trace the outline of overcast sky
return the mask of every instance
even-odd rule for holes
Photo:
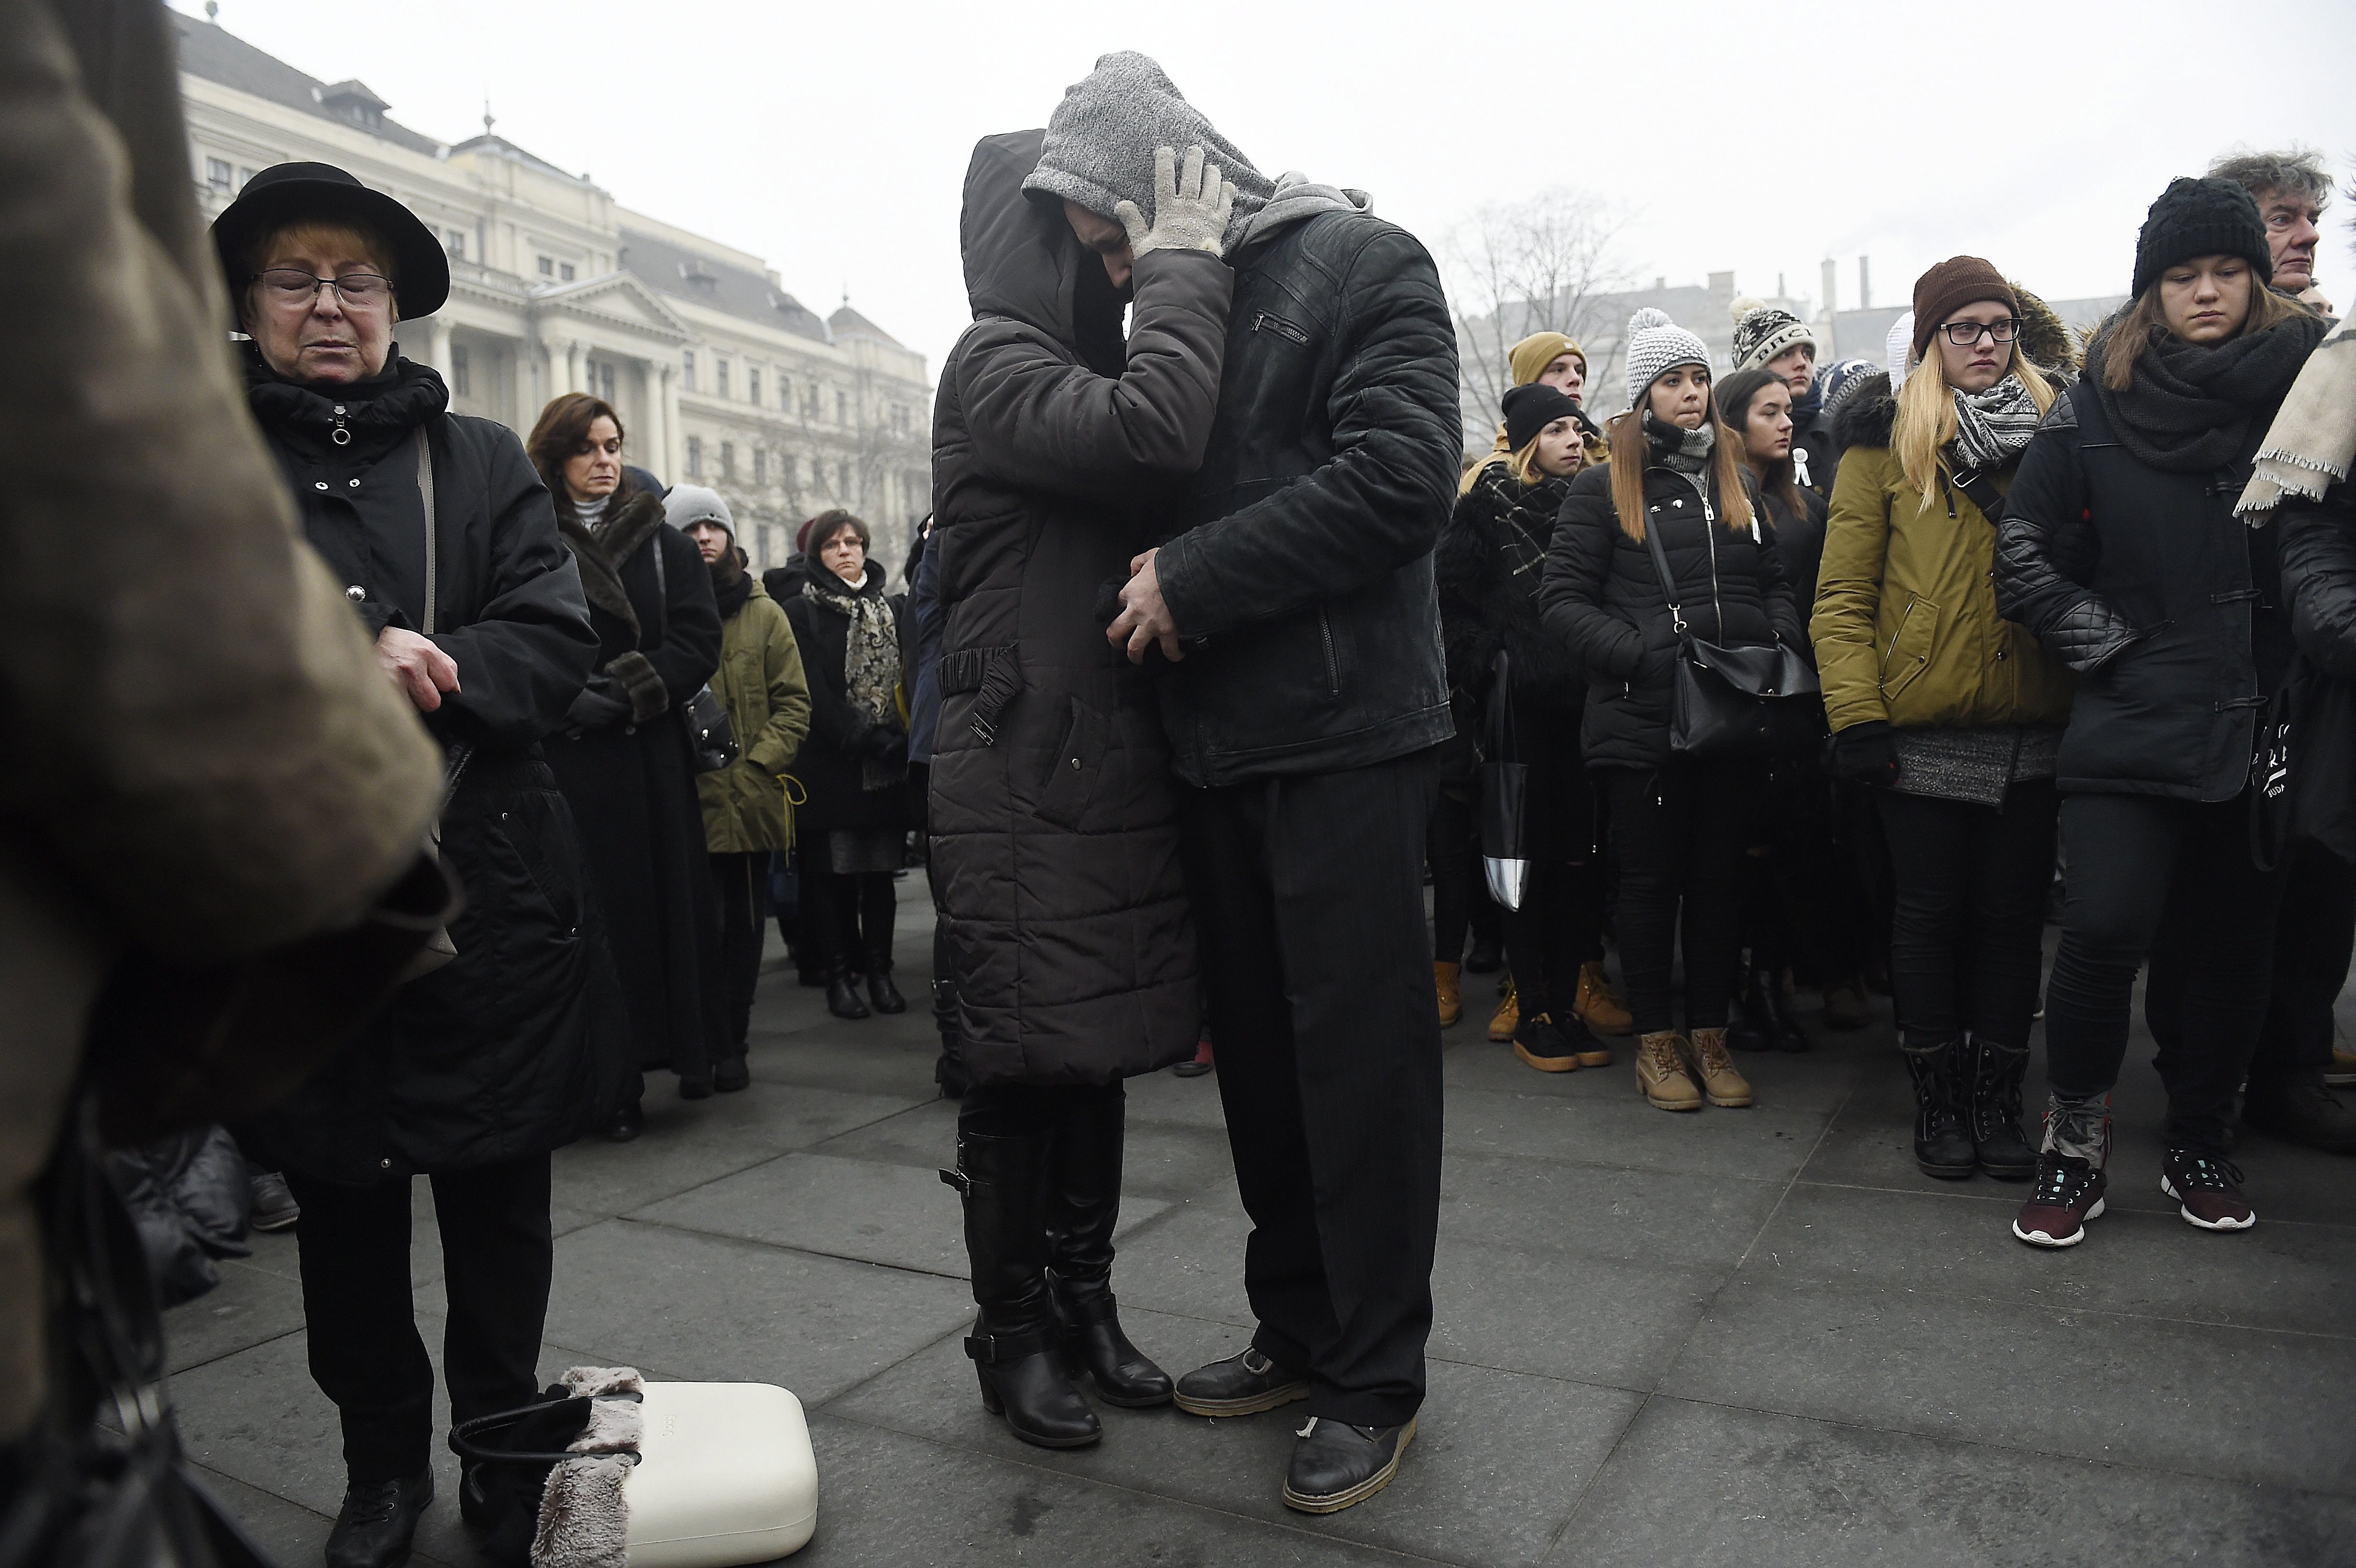
[[[823,314],[842,296],[937,366],[968,318],[956,242],[960,186],[972,143],[982,134],[1038,124],[1099,52],[1134,48],[1158,58],[1183,91],[1260,166],[1369,189],[1377,210],[1434,246],[1479,205],[1562,184],[1589,187],[1633,215],[1621,249],[1631,275],[1686,284],[1730,268],[1742,290],[1816,294],[1819,261],[1839,258],[1841,304],[1856,305],[1856,256],[1871,255],[1876,304],[1900,301],[1925,265],[1957,251],[1978,252],[2050,299],[2125,292],[2142,211],[2167,182],[2235,144],[2320,146],[2345,180],[2356,151],[2356,96],[2347,89],[2356,5],[2047,0],[2032,4],[1048,4],[738,0],[408,0],[356,8],[308,0],[221,0],[221,26],[322,80],[363,79],[409,127],[451,143],[477,132],[487,92],[501,133],[559,165],[588,173],[624,204],[765,256],[789,290]],[[2356,299],[2346,200],[2329,216],[2321,285],[2344,306]]]

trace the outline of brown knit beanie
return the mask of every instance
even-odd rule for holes
[[[1915,320],[1912,347],[1914,357],[1922,360],[1941,325],[1957,309],[1980,301],[2002,302],[2017,317],[2020,308],[2016,293],[2003,276],[1987,261],[1973,256],[1956,256],[1933,265],[1915,283],[1912,297]]]

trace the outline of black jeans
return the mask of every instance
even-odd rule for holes
[[[721,1057],[743,1057],[747,1048],[750,1012],[758,979],[768,915],[769,850],[748,853],[715,853],[711,856],[712,878],[720,897],[723,1036],[714,1053]]]
[[[1409,1419],[1423,1401],[1440,1186],[1441,1116],[1440,1041],[1419,875],[1438,772],[1430,751],[1343,773],[1279,775],[1209,790],[1182,789],[1182,848],[1194,909],[1218,1081],[1242,1200],[1253,1222],[1244,1271],[1261,1353],[1311,1378],[1309,1413],[1355,1425],[1393,1425]]]
[[[1602,880],[1597,844],[1594,789],[1578,756],[1575,729],[1566,729],[1569,746],[1531,752],[1527,782],[1530,864],[1520,908],[1504,914],[1506,954],[1523,1017],[1548,1014],[1559,1021],[1568,1017],[1576,999],[1582,965],[1602,957]]]
[[[2319,1083],[2330,1062],[2335,1035],[2334,1003],[2346,983],[2356,947],[2356,868],[2313,842],[2303,842],[2293,850],[2275,938],[2271,997],[2248,1072],[2252,1084]]]
[[[345,1463],[353,1481],[410,1477],[426,1468],[432,1448],[434,1371],[415,1325],[411,1284],[412,1182],[402,1179],[364,1186],[318,1180],[291,1169],[284,1173],[303,1212],[296,1227],[311,1375],[340,1412]],[[432,1178],[448,1307],[443,1360],[454,1424],[531,1403],[539,1392],[536,1370],[552,1276],[551,1162],[546,1154]]]
[[[798,886],[804,938],[812,949],[813,967],[829,971],[838,967],[853,974],[887,973],[892,969],[897,896],[893,873],[878,872],[841,875],[828,870],[823,842],[797,848]]]
[[[2045,897],[2052,874],[2060,797],[2051,779],[2013,784],[2000,807],[1882,790],[1878,800],[1895,876],[1896,906],[1891,938],[1891,979],[1895,1007],[1909,1044],[1922,1046],[1958,1038],[1963,1030],[2006,1049],[2025,1048],[2036,1007]]]
[[[2114,1089],[2126,1054],[2134,978],[2148,955],[2146,1018],[2158,1050],[2154,1062],[2168,1092],[2169,1144],[2211,1156],[2222,1156],[2235,1093],[2248,1067],[2268,1001],[2275,926],[2288,869],[2260,872],[2249,858],[2246,795],[2212,805],[2130,795],[2086,794],[2065,798],[2060,814],[2068,862],[2062,933],[2050,980],[2045,1027],[2050,1082],[2056,1094],[2073,1099],[2097,1099]]]
[[[1740,922],[1738,885],[1741,862],[1754,832],[1758,768],[1739,763],[1694,763],[1673,758],[1656,770],[1599,769],[1609,804],[1621,880],[1616,916],[1622,969],[1630,1008],[1639,1034],[1675,1029],[1671,976],[1681,936],[1684,961],[1685,1023],[1687,1029],[1725,1026],[1739,954]]]
[[[1432,884],[1432,923],[1435,957],[1443,962],[1462,962],[1477,898],[1484,901],[1474,804],[1442,788],[1436,796],[1428,829],[1426,854]]]

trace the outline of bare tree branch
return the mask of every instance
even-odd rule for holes
[[[1537,331],[1553,329],[1583,341],[1607,325],[1594,308],[1601,297],[1627,284],[1632,278],[1617,250],[1628,214],[1590,192],[1558,187],[1521,201],[1483,206],[1455,229],[1441,247],[1459,337],[1462,400],[1468,443],[1494,427],[1501,400],[1512,384],[1508,355],[1514,343]],[[1588,344],[1590,362],[1600,366],[1596,344]]]

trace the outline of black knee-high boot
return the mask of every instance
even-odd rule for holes
[[[1073,1385],[1071,1366],[1061,1345],[1045,1275],[1045,1217],[1049,1139],[1042,1136],[1002,1137],[959,1134],[957,1169],[940,1173],[962,1196],[973,1293],[980,1310],[965,1351],[974,1360],[985,1408],[1003,1417],[1017,1436],[1037,1445],[1057,1448],[1083,1446],[1101,1437],[1101,1425],[1084,1396]]]
[[[1120,1326],[1110,1284],[1125,1135],[1125,1095],[1117,1083],[1102,1094],[1073,1098],[1062,1107],[1054,1131],[1047,1209],[1048,1268],[1054,1306],[1070,1350],[1094,1379],[1105,1402],[1126,1407],[1149,1407],[1170,1402],[1173,1386],[1167,1373],[1129,1340]]]

